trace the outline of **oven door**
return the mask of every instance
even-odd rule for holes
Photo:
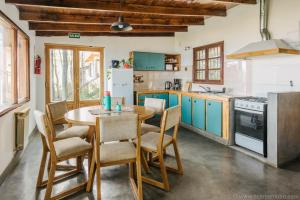
[[[266,123],[264,115],[264,112],[256,111],[249,110],[240,108],[235,108],[235,133],[240,133],[246,136],[256,139],[264,141],[266,138]]]

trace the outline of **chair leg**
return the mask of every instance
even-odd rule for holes
[[[90,167],[89,170],[89,178],[87,186],[86,191],[89,192],[91,191],[93,184],[96,170],[95,172],[95,168],[96,166],[94,152],[93,154]]]
[[[94,153],[90,152],[88,154],[88,176],[90,171],[89,170],[91,166],[92,158],[93,154]]]
[[[39,171],[38,176],[37,183],[36,187],[41,187],[41,186],[43,182],[43,178],[45,169],[45,165],[46,165],[48,150],[47,152],[44,148],[43,150],[42,159],[41,159]]]
[[[170,190],[168,178],[167,174],[167,170],[166,167],[164,163],[163,152],[160,152],[158,156],[159,157],[160,167],[162,178],[164,186],[164,188],[167,192],[168,191]]]
[[[96,169],[97,183],[97,200],[101,200],[101,178],[100,165],[98,166],[97,164]]]
[[[50,200],[51,198],[51,196],[53,185],[55,175],[56,167],[56,161],[51,161],[51,165],[49,175],[47,186],[47,187],[45,195],[45,200]]]
[[[178,173],[182,175],[183,175],[183,169],[179,153],[176,141],[174,141],[173,144],[175,155],[177,165]]]
[[[49,173],[51,166],[51,157],[49,153],[48,166],[47,167],[48,173]]]
[[[82,162],[83,160],[81,156],[78,156],[76,159],[76,164],[77,162],[76,167],[77,165],[77,170],[80,171],[82,170]]]
[[[143,195],[142,186],[142,182],[141,167],[141,162],[138,162],[137,160],[136,165],[137,181],[137,191],[138,189],[137,194],[138,200],[143,200]],[[143,152],[142,154],[144,155]]]
[[[149,168],[145,155],[143,151],[141,151],[141,159],[143,167],[146,173],[149,173]]]
[[[134,168],[133,163],[129,163],[129,177],[133,179],[134,179]]]

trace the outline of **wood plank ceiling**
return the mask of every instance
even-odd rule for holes
[[[190,25],[204,25],[205,18],[215,16],[222,17],[226,17],[227,10],[239,4],[256,4],[256,0],[121,0],[108,0],[16,0],[5,0],[6,3],[15,4],[18,8],[20,12],[19,19],[29,21],[29,28],[36,31],[36,36],[65,36],[72,32],[79,32],[81,35],[92,36],[174,36],[175,32],[187,32]],[[117,20],[120,15],[125,16],[125,21],[129,23],[133,26],[133,30],[129,32],[115,32],[110,30],[110,25]]]

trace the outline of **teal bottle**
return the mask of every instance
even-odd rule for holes
[[[115,107],[115,111],[120,112],[121,112],[122,108],[122,106],[121,105],[117,103],[117,105]]]
[[[105,91],[103,100],[104,108],[105,111],[111,111],[111,99],[110,92],[109,91]]]

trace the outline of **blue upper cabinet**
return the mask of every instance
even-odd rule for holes
[[[144,52],[140,52],[134,51],[133,54],[133,69],[136,71],[164,71],[165,69],[165,54],[159,53]]]
[[[221,137],[222,135],[222,103],[220,102],[209,100],[207,100],[206,104],[206,108],[207,112],[206,113],[207,118],[206,125],[206,131],[214,134]]]
[[[173,107],[178,105],[178,95],[176,94],[169,94],[169,107]]]
[[[182,105],[181,109],[182,115],[182,122],[186,124],[191,125],[192,123],[192,101],[191,103],[192,98],[189,96],[182,96]]]
[[[204,99],[194,98],[193,101],[193,126],[196,128],[200,129],[205,130],[205,121],[206,117],[205,110],[205,101]]]

